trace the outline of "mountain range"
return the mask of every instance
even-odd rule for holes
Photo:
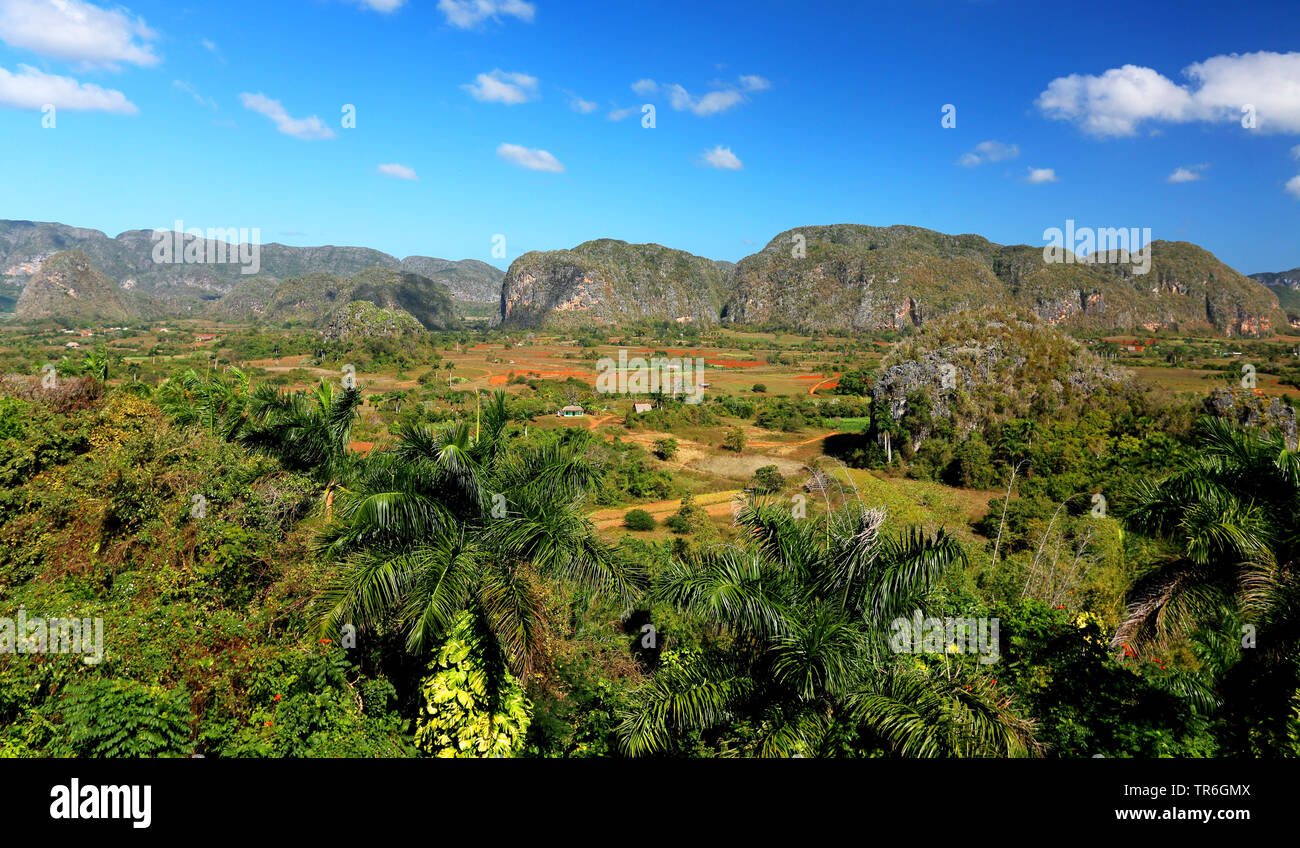
[[[130,230],[111,238],[97,230],[72,227],[61,224],[0,219],[0,277],[10,289],[22,286],[34,275],[44,259],[58,251],[81,250],[97,270],[118,282],[124,290],[141,292],[167,301],[192,304],[217,300],[252,278],[286,279],[320,271],[347,278],[375,266],[419,274],[445,286],[450,296],[465,302],[490,303],[498,300],[504,271],[477,260],[454,261],[418,255],[401,259],[370,248],[329,246],[296,247],[275,243],[261,245],[257,274],[245,274],[239,263],[155,263],[154,251],[157,241],[154,230]],[[215,253],[219,243],[212,239],[202,239],[203,251]]]
[[[1257,273],[1248,275],[1275,293],[1282,308],[1289,311],[1300,312],[1300,268],[1296,268],[1289,271],[1279,272]]]
[[[653,319],[695,324],[737,324],[809,331],[877,331],[919,327],[933,317],[985,305],[1028,310],[1047,322],[1095,331],[1212,332],[1229,336],[1270,334],[1300,323],[1287,309],[1300,310],[1300,271],[1243,276],[1202,248],[1188,242],[1154,241],[1142,255],[1113,251],[1082,258],[1065,251],[1048,262],[1042,247],[997,244],[977,235],[951,235],[912,226],[875,227],[847,224],[802,227],[779,233],[763,249],[732,264],[663,246],[597,238],[567,250],[526,252],[504,272],[483,262],[414,256],[403,259],[363,247],[262,245],[256,274],[242,274],[240,264],[155,263],[153,231],[132,230],[111,239],[99,231],[23,221],[0,221],[0,311],[14,307],[18,320],[124,320],[128,314],[146,319],[182,314],[236,321],[277,321],[324,327],[345,304],[365,301],[385,310],[407,312],[428,330],[458,326],[466,305],[496,304],[494,324],[508,328],[571,329]]]
[[[777,235],[763,249],[731,267],[669,248],[603,240],[585,243],[572,250],[529,253],[512,263],[503,283],[498,322],[507,328],[617,323],[622,319],[650,317],[686,322],[719,322],[818,331],[874,331],[918,327],[931,317],[989,304],[1027,309],[1050,323],[1103,331],[1209,331],[1231,336],[1269,334],[1289,325],[1274,291],[1226,266],[1206,250],[1186,242],[1154,241],[1150,246],[1149,264],[1118,250],[1086,260],[1065,251],[1060,262],[1047,262],[1042,247],[997,244],[977,235],[950,235],[913,226],[876,227],[840,224],[797,228]]]

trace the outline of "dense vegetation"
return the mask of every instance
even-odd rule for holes
[[[324,339],[294,332],[236,331],[210,351],[124,335],[111,345],[70,351],[42,371],[60,336],[14,336],[1,355],[10,374],[0,381],[0,615],[104,620],[100,662],[64,652],[0,654],[0,756],[837,756],[1294,756],[1300,753],[1298,514],[1300,474],[1290,405],[1257,403],[1222,379],[1180,396],[1123,371],[1119,351],[1089,350],[1026,315],[995,322],[977,312],[934,323],[875,360],[837,339],[738,340],[751,357],[842,373],[837,389],[789,392],[741,376],[697,405],[658,395],[639,413],[626,397],[598,397],[589,381],[497,363],[508,378],[492,392],[462,389],[463,350],[489,335],[412,332]],[[975,652],[950,630],[900,649],[899,622],[997,621]],[[650,350],[670,348],[691,330],[649,325],[624,331]],[[553,411],[576,402],[592,412],[591,425],[557,426]],[[1288,349],[1250,348],[1263,373],[1282,372]],[[1210,355],[1195,340],[1166,345],[1159,362]],[[772,449],[814,443],[808,469]],[[714,499],[713,466],[732,476],[731,501]],[[401,382],[379,392],[363,378],[381,368]],[[609,342],[593,335],[570,348],[576,360]]]

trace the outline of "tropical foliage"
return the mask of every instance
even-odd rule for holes
[[[858,741],[865,749],[911,756],[1021,755],[1031,750],[1031,725],[1006,710],[994,684],[971,668],[955,662],[934,667],[897,659],[886,647],[890,623],[924,605],[928,591],[945,570],[962,561],[961,547],[943,532],[930,537],[914,528],[895,537],[883,534],[884,511],[853,508],[801,523],[780,507],[751,503],[737,515],[747,534],[744,545],[715,548],[675,561],[654,585],[651,596],[699,619],[718,634],[702,652],[679,654],[661,668],[624,717],[620,732],[625,752],[634,755],[669,751],[680,733],[726,731],[735,734],[740,752],[766,756],[831,755]]]

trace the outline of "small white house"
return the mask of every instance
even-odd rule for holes
[[[652,403],[644,402],[634,402],[633,407],[634,414],[640,414],[649,412],[653,407]]]

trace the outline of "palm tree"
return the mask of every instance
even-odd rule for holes
[[[1248,613],[1282,627],[1284,622],[1276,616],[1297,617],[1285,604],[1286,587],[1294,581],[1300,532],[1300,454],[1287,450],[1281,434],[1249,432],[1224,419],[1205,418],[1197,425],[1195,451],[1184,456],[1174,470],[1161,481],[1141,480],[1131,493],[1132,504],[1126,511],[1127,524],[1168,541],[1173,553],[1135,584],[1127,617],[1115,634],[1114,644],[1137,642],[1194,629],[1200,622],[1216,617],[1225,605],[1239,606]],[[1299,633],[1300,618],[1285,623],[1289,633]]]
[[[600,471],[587,457],[590,437],[581,433],[543,446],[511,445],[507,440],[508,414],[504,392],[498,392],[483,410],[479,429],[459,420],[435,429],[409,423],[399,428],[396,447],[371,454],[339,493],[336,517],[319,541],[319,553],[340,566],[324,599],[323,627],[333,633],[347,623],[373,628],[391,626],[402,632],[411,653],[425,652],[444,636],[462,611],[468,611],[493,638],[515,674],[525,679],[542,651],[546,636],[540,582],[555,576],[617,596],[629,605],[637,591],[639,575],[600,540],[581,511],[584,495],[600,482]]]
[[[106,382],[109,378],[112,354],[102,346],[86,353],[84,363],[85,373],[101,382]]]
[[[281,392],[268,384],[260,384],[249,399],[247,419],[238,440],[252,451],[277,458],[286,468],[311,474],[324,488],[324,505],[326,522],[332,519],[335,488],[356,464],[356,458],[348,450],[351,432],[363,400],[361,390],[354,388],[335,389],[332,383],[322,380],[314,392]]]
[[[1173,471],[1161,481],[1144,481],[1135,487],[1126,517],[1129,525],[1164,540],[1171,553],[1134,584],[1127,614],[1111,643],[1135,645],[1173,635],[1205,638],[1198,630],[1217,631],[1239,614],[1247,623],[1240,635],[1239,661],[1220,676],[1227,736],[1250,753],[1273,752],[1287,745],[1285,720],[1300,683],[1300,563],[1300,453],[1289,450],[1281,433],[1248,431],[1225,419],[1205,418],[1197,426],[1195,452],[1182,458]]]
[[[993,683],[964,664],[945,661],[937,668],[889,653],[886,634],[892,621],[919,608],[937,576],[965,557],[958,543],[941,531],[931,538],[914,528],[897,537],[883,537],[884,509],[840,509],[815,520],[796,520],[786,508],[750,501],[736,516],[745,536],[742,546],[720,546],[674,560],[653,589],[650,597],[711,624],[717,638],[709,650],[684,662],[665,662],[623,717],[619,732],[624,753],[640,755],[667,751],[674,736],[685,731],[705,731],[738,721],[757,729],[753,752],[761,756],[829,755],[836,740],[863,735],[886,750],[909,756],[1017,755],[1031,749],[1030,724],[1009,714]]]
[[[159,407],[181,425],[197,425],[229,441],[236,439],[244,425],[244,418],[249,392],[249,381],[247,376],[237,368],[231,368],[224,374],[200,374],[191,368],[177,376],[167,380],[159,386],[155,396]]]
[[[358,388],[336,389],[332,383],[322,380],[313,392],[281,392],[269,384],[260,384],[252,391],[247,408],[247,419],[238,440],[252,451],[276,457],[290,470],[310,473],[322,480],[334,480],[349,461],[348,442],[363,396]]]

